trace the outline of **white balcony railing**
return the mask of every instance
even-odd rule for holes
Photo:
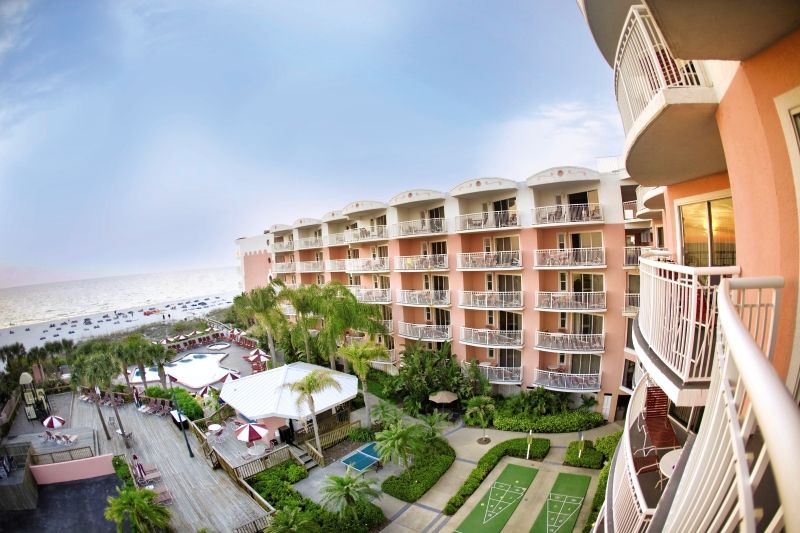
[[[722,280],[719,287],[717,340],[710,388],[701,426],[692,448],[664,527],[665,531],[707,531],[727,529],[733,531],[800,531],[800,508],[797,504],[797,481],[800,477],[800,463],[795,444],[800,441],[800,412],[795,401],[770,362],[777,322],[777,312],[783,280],[779,278],[751,278],[747,279]]]
[[[329,260],[325,262],[325,270],[328,272],[342,272],[346,271],[346,259],[336,259],[334,260]]]
[[[533,385],[543,387],[549,390],[569,392],[600,391],[600,373],[571,373],[552,371],[540,369],[535,369],[534,374]]]
[[[320,272],[324,271],[324,265],[323,261],[303,261],[301,262],[296,262],[296,272]]]
[[[542,249],[534,251],[534,268],[547,268],[560,269],[574,267],[601,267],[605,266],[605,248],[601,247],[593,248]]]
[[[392,333],[393,329],[393,320],[389,319],[390,320],[382,320],[381,322],[387,333]]]
[[[481,375],[491,384],[522,384],[523,366],[515,367],[492,366],[484,364],[478,364],[477,368]],[[466,373],[470,367],[470,363],[462,362],[462,370]]]
[[[395,237],[408,237],[447,233],[447,220],[443,218],[434,218],[432,219],[423,219],[402,221],[392,226],[392,235]]]
[[[637,321],[642,335],[652,352],[684,382],[707,382],[711,375],[717,308],[717,294],[715,285],[721,277],[737,276],[741,270],[737,266],[694,268],[643,257],[640,260],[640,306]]]
[[[450,306],[450,290],[397,290],[397,303],[409,306]]]
[[[533,209],[533,224],[538,225],[561,224],[576,224],[599,223],[604,221],[602,207],[599,203],[590,203],[588,204],[562,204],[538,207]]]
[[[279,273],[291,273],[295,272],[295,262],[277,262],[273,263],[272,272]]]
[[[349,259],[345,260],[345,270],[348,272],[385,272],[389,271],[389,261],[388,257],[378,257],[374,258],[367,258]]]
[[[394,265],[395,271],[416,271],[439,270],[446,270],[449,268],[448,261],[448,255],[444,254],[436,254],[432,255],[399,256],[395,257]]]
[[[497,348],[522,348],[524,343],[522,330],[498,330],[490,329],[470,328],[461,326],[460,331],[460,341],[465,344]]]
[[[639,293],[625,293],[624,298],[623,314],[627,315],[632,316],[636,315],[638,311],[640,302],[640,297]]]
[[[321,248],[323,245],[323,241],[321,237],[305,237],[307,238],[302,238],[297,241],[296,250],[304,249]]]
[[[391,289],[386,289],[366,288],[358,286],[350,286],[349,288],[359,302],[365,303],[382,304],[387,304],[391,303]]]
[[[604,311],[606,308],[606,291],[586,292],[552,292],[536,291],[536,308],[542,310],[565,311]]]
[[[629,246],[624,248],[624,267],[638,267],[639,263],[639,258],[643,255],[656,255],[664,257],[669,256],[669,251],[665,248],[661,248],[645,246]]]
[[[347,244],[346,236],[344,232],[339,232],[341,233],[336,233],[328,234],[323,240],[326,246],[335,246],[340,245]]]
[[[658,93],[668,88],[681,87],[711,87],[700,62],[679,60],[673,57],[658,27],[645,6],[636,5],[631,8],[622,31],[614,67],[616,97],[625,133],[629,132],[633,124]]]
[[[519,250],[513,251],[486,252],[470,253],[459,253],[457,256],[457,269],[462,270],[483,270],[506,269],[518,269],[522,267],[522,256]]]
[[[380,226],[368,227],[363,227],[347,230],[344,233],[344,239],[346,243],[351,243],[381,240],[387,240],[389,237],[388,227],[384,225]]]
[[[451,326],[447,325],[435,325],[417,324],[402,322],[398,322],[398,335],[402,337],[417,340],[440,342],[448,341],[452,339]]]
[[[459,306],[465,308],[488,309],[521,309],[524,305],[524,293],[520,291],[501,292],[497,291],[459,291]]]
[[[290,251],[294,250],[294,241],[290,240],[286,241],[273,242],[272,247],[272,252],[283,252]]]
[[[456,216],[455,220],[456,224],[456,231],[460,232],[467,231],[481,231],[495,229],[519,227],[519,219],[517,211],[492,211],[490,212],[483,212],[460,215]]]
[[[287,303],[282,303],[281,305],[280,303],[280,308],[283,314],[287,316],[295,316],[296,312],[294,308],[291,304]]]
[[[638,204],[636,200],[631,201],[623,202],[623,216],[624,220],[634,220],[638,217],[636,216],[638,209]]]
[[[536,344],[536,349],[554,352],[577,353],[598,353],[604,351],[604,334],[580,334],[558,333],[543,331],[537,331]]]

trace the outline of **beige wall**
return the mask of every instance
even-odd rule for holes
[[[113,454],[97,456],[89,458],[44,465],[32,465],[30,469],[37,483],[40,485],[87,479],[116,473],[115,472],[112,463]]]

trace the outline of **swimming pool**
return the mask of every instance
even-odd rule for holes
[[[198,389],[217,382],[231,370],[220,366],[220,362],[229,354],[225,353],[189,353],[180,359],[165,365],[165,372],[183,386],[194,389]],[[148,384],[157,384],[160,380],[157,367],[153,366],[146,369],[144,378]],[[135,368],[131,371],[129,379],[133,383],[142,383],[139,369]]]

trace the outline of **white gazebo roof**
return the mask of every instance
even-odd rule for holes
[[[297,362],[245,377],[224,384],[219,397],[245,417],[251,420],[274,417],[299,420],[311,415],[306,404],[297,405],[298,395],[283,385],[297,382],[311,372],[319,369],[328,370],[323,367],[302,362]],[[341,391],[337,391],[333,388],[328,388],[321,392],[313,395],[316,413],[321,413],[354,398],[358,392],[358,378],[335,370],[332,377],[341,385]]]

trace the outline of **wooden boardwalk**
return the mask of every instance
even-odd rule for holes
[[[120,407],[120,414],[125,430],[133,433],[132,448],[127,451],[120,436],[112,432],[112,440],[107,440],[102,430],[95,405],[80,401],[76,396],[72,402],[72,407],[68,425],[72,427],[93,428],[97,430],[97,440],[100,453],[127,454],[129,458],[134,452],[143,463],[157,465],[162,475],[163,481],[173,496],[172,513],[172,527],[177,531],[195,531],[203,527],[213,531],[232,531],[236,526],[266,515],[265,511],[231,480],[223,470],[213,470],[201,451],[199,442],[190,431],[185,432],[196,457],[190,459],[182,433],[169,417],[161,417],[139,413],[132,404]],[[105,420],[114,415],[111,407],[101,407]]]

